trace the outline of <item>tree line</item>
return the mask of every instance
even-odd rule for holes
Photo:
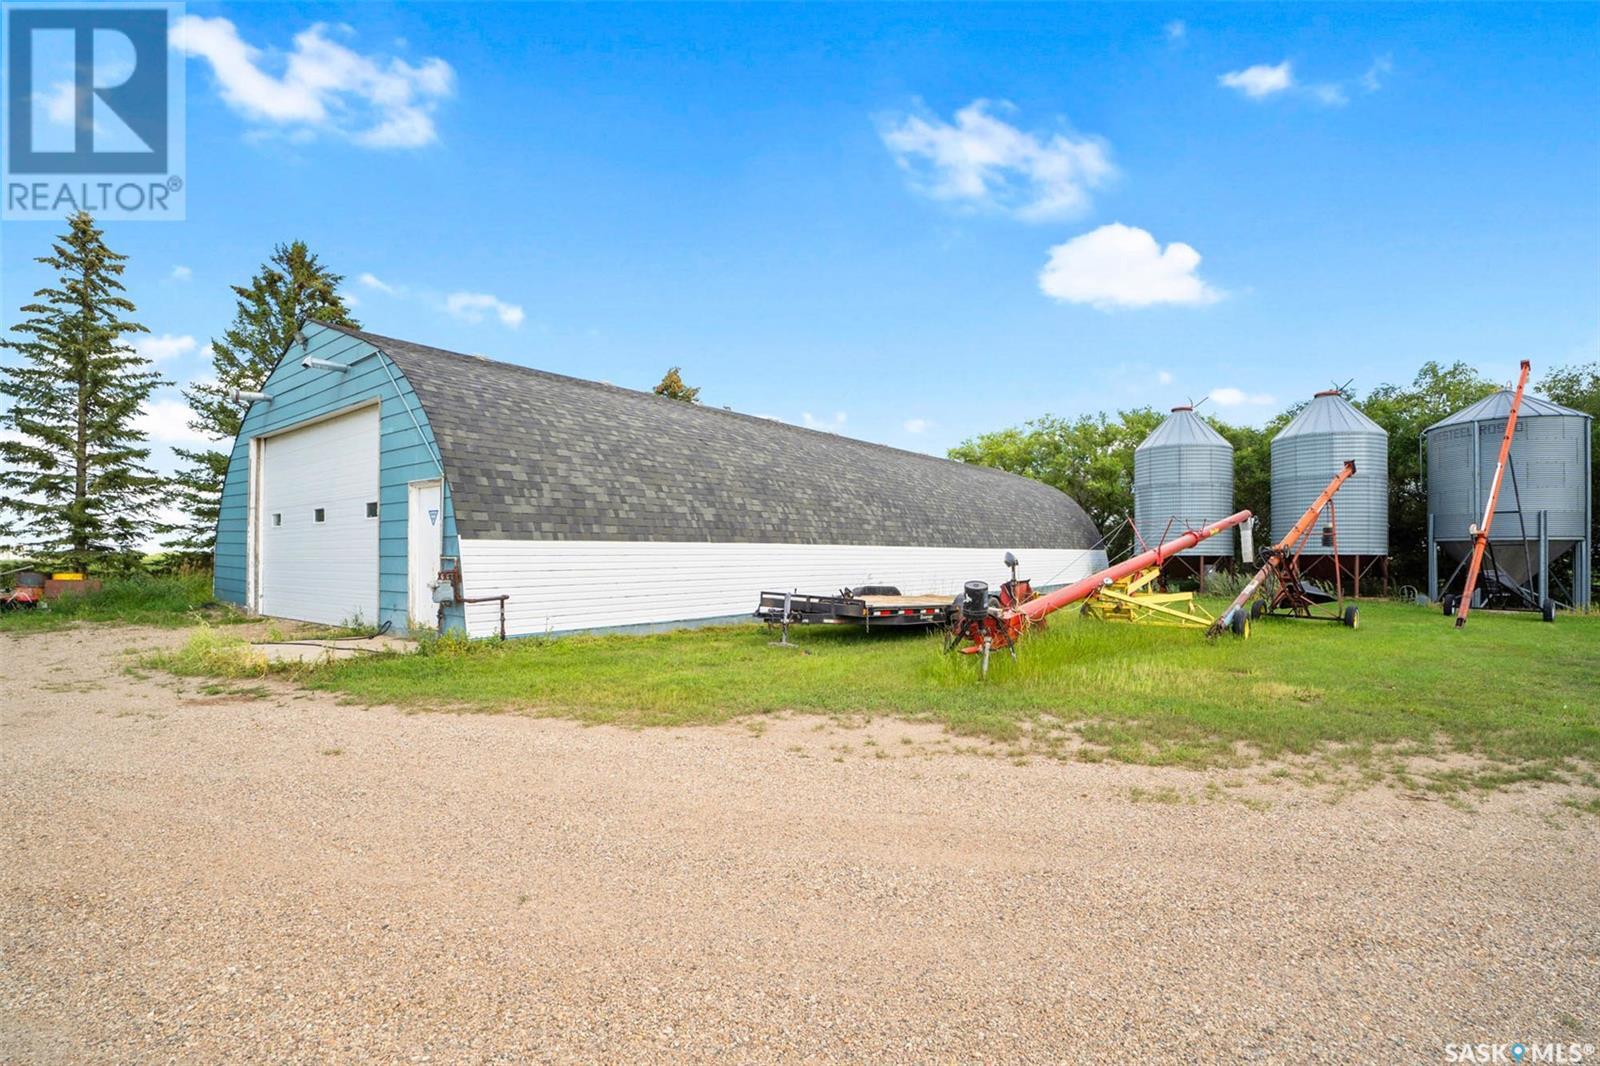
[[[170,384],[134,346],[135,335],[147,332],[122,281],[127,257],[111,250],[91,215],[78,212],[39,262],[57,274],[56,282],[37,291],[0,347],[17,353],[17,365],[0,366],[0,394],[9,404],[0,414],[0,550],[60,569],[117,573],[143,568],[145,543],[165,537],[166,562],[210,565],[229,451],[249,405],[237,393],[259,391],[301,322],[313,319],[359,329],[338,289],[343,277],[324,266],[302,240],[278,245],[247,284],[232,286],[236,301],[233,322],[211,342],[212,375],[181,390],[192,414],[187,428],[219,446],[174,450],[181,467],[172,477],[160,477],[150,466],[151,448],[136,419],[155,391]],[[174,502],[181,517],[175,521],[160,518],[162,501]]]
[[[122,282],[126,257],[110,250],[92,216],[80,212],[38,261],[58,276],[20,310],[25,317],[0,344],[21,358],[0,368],[0,469],[0,549],[66,569],[111,572],[141,568],[151,536],[165,538],[168,560],[209,566],[230,450],[249,405],[239,394],[259,391],[304,320],[360,328],[338,289],[344,277],[323,265],[302,240],[278,245],[246,284],[232,286],[236,306],[230,326],[211,341],[212,377],[189,384],[182,393],[192,414],[188,428],[218,446],[174,449],[181,466],[170,479],[155,474],[137,416],[155,391],[170,384],[131,342],[144,328]],[[1068,419],[1049,415],[971,438],[950,450],[949,458],[1002,468],[1052,485],[1073,496],[1105,531],[1133,512],[1133,450],[1166,416],[1147,406]],[[1390,545],[1397,580],[1419,582],[1426,571],[1426,490],[1419,439],[1425,427],[1500,387],[1465,364],[1428,361],[1407,385],[1384,384],[1351,401],[1389,433]],[[1258,428],[1206,418],[1235,448],[1235,499],[1270,527],[1270,439],[1301,409],[1296,405]],[[1594,453],[1600,453],[1600,363],[1557,367],[1542,376],[1536,390],[1555,401],[1595,416]],[[673,366],[654,392],[694,404],[699,397]],[[164,522],[157,517],[163,498],[176,503],[181,519]]]
[[[1075,497],[1102,530],[1109,530],[1133,513],[1134,450],[1167,416],[1147,406],[1068,419],[1050,415],[970,438],[948,451],[951,459],[995,467],[1044,481]],[[1424,428],[1502,388],[1465,363],[1425,362],[1409,384],[1381,384],[1363,396],[1350,396],[1352,403],[1388,433],[1389,505],[1391,568],[1396,580],[1420,585],[1426,576],[1427,495],[1421,439]],[[1261,427],[1234,425],[1212,415],[1205,420],[1234,447],[1236,504],[1258,516],[1258,529],[1270,529],[1270,440],[1304,407],[1303,403],[1282,411]],[[1547,370],[1533,390],[1549,399],[1593,416],[1591,455],[1600,455],[1600,363],[1586,363]],[[1600,498],[1600,464],[1591,465],[1592,498]],[[1591,537],[1600,550],[1600,516]]]

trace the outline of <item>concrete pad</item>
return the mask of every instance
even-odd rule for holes
[[[267,657],[269,662],[316,662],[334,659],[342,659],[382,652],[413,653],[418,647],[416,641],[385,634],[366,638],[313,639],[255,643],[252,647]]]

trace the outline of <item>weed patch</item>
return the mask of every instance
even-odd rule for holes
[[[195,631],[180,649],[168,652],[157,652],[142,658],[141,665],[161,669],[179,676],[237,679],[265,677],[269,670],[268,659],[242,638],[219,632],[207,625]]]

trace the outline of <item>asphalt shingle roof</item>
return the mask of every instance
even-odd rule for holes
[[[623,540],[1079,549],[1093,547],[1099,534],[1077,502],[1050,486],[1022,477],[760,418],[356,331],[342,330],[379,348],[403,371],[421,403],[439,445],[460,535],[469,538]]]

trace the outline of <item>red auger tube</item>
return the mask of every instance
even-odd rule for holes
[[[1038,620],[1061,608],[1084,599],[1105,585],[1163,562],[1169,558],[1225,530],[1238,525],[1251,517],[1250,510],[1243,510],[1200,529],[1187,532],[1171,541],[1017,607],[1007,613]]]

